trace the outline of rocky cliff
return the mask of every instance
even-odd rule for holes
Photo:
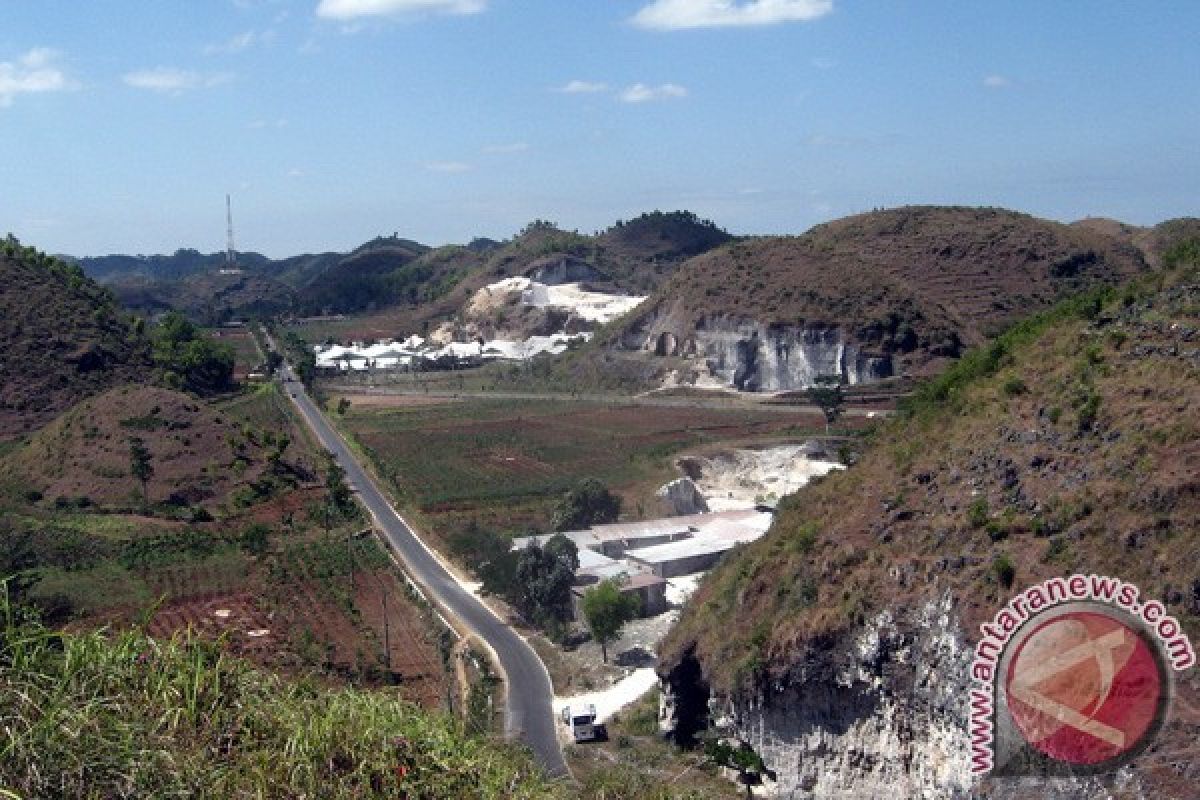
[[[1177,674],[1173,709],[1151,749],[1114,774],[1041,783],[994,778],[972,783],[967,770],[968,669],[979,626],[1024,586],[1074,573],[1120,576],[1166,606],[1194,643],[1200,635],[1200,582],[1193,557],[1200,540],[1200,286],[1193,272],[1144,280],[1137,288],[1090,294],[1019,326],[984,349],[970,351],[948,373],[919,392],[903,416],[884,425],[854,468],[823,477],[783,500],[769,534],[725,560],[702,582],[660,648],[664,725],[684,741],[707,726],[753,744],[776,775],[776,788],[782,797],[1193,797],[1200,770],[1193,753],[1200,731],[1200,671]]]

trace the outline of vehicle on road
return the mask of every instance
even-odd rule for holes
[[[560,719],[563,725],[567,727],[575,743],[589,741],[603,741],[606,737],[606,728],[604,724],[596,721],[597,713],[594,705],[589,704],[573,708],[569,706],[563,708],[560,715]]]

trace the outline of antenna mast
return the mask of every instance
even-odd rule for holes
[[[232,270],[237,269],[233,226],[230,195],[226,194],[227,208],[227,239],[226,262],[226,268]]]

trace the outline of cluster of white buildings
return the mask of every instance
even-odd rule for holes
[[[426,365],[476,366],[485,362],[497,360],[524,361],[542,354],[558,354],[566,351],[572,341],[585,341],[592,335],[588,333],[569,334],[559,333],[548,336],[534,336],[521,341],[502,340],[459,342],[438,345],[415,335],[401,341],[386,339],[370,344],[355,342],[348,346],[335,344],[315,346],[316,366],[321,369],[348,371],[384,370]]]
[[[729,550],[737,545],[752,542],[765,534],[771,524],[772,513],[757,509],[743,509],[593,526],[585,530],[563,533],[577,546],[579,562],[573,593],[578,601],[589,587],[603,580],[616,579],[624,592],[636,593],[641,598],[643,616],[652,616],[667,610],[666,593],[668,579],[708,571]],[[533,541],[542,545],[552,534],[513,539],[513,547],[519,550]]]

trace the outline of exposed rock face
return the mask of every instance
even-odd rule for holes
[[[968,700],[971,646],[964,635],[948,594],[911,611],[882,612],[850,635],[812,647],[782,679],[774,680],[747,697],[712,697],[694,655],[688,654],[661,679],[660,730],[677,740],[694,736],[699,716],[721,734],[750,743],[777,777],[767,787],[774,796],[786,798],[951,798],[1094,797],[1106,787],[1098,778],[1031,784],[1018,780],[977,782],[969,773]],[[1127,774],[1114,779],[1133,796],[1141,796]],[[707,709],[695,708],[697,702],[706,702]]]
[[[696,384],[716,384],[744,391],[778,391],[800,389],[814,385],[818,376],[838,376],[844,384],[851,385],[882,380],[894,374],[893,360],[889,354],[868,352],[837,326],[768,324],[749,319],[711,315],[698,321],[692,334],[686,336],[678,332],[676,321],[660,309],[647,315],[640,324],[622,334],[620,344],[622,348],[640,350],[662,357],[696,358],[700,362],[692,378]]]
[[[531,263],[525,274],[533,281],[548,285],[559,285],[571,283],[586,282],[607,281],[608,277],[587,262],[573,256],[566,255],[545,258]]]
[[[710,509],[705,499],[693,481],[689,477],[684,477],[665,484],[656,492],[657,496],[663,498],[668,508],[668,513],[673,516],[689,515],[699,513],[708,513]]]
[[[819,376],[838,376],[844,384],[850,385],[880,380],[892,376],[892,364],[889,356],[865,354],[857,344],[846,341],[839,328],[772,325],[743,321],[711,320],[696,330],[696,350],[704,357],[710,373],[721,382],[743,391],[771,391],[799,389],[814,385]]]

